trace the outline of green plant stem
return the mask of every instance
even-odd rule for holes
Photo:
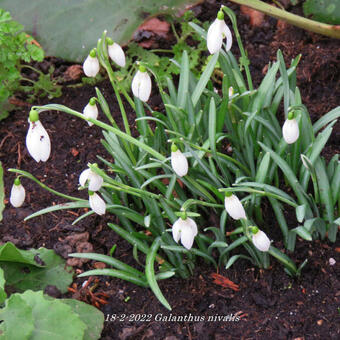
[[[217,204],[205,202],[200,200],[190,199],[183,204],[181,210],[185,211],[185,210],[189,208],[189,206],[194,205],[192,204],[199,205],[197,204],[210,207],[223,208],[224,208],[224,205],[220,204]]]
[[[302,17],[282,10],[258,0],[230,0],[230,1],[238,4],[247,6],[254,9],[262,12],[270,16],[280,19],[289,23],[295,26],[320,34],[328,36],[333,38],[340,39],[340,25],[331,25],[319,22]]]
[[[131,143],[144,150],[162,162],[167,159],[163,155],[156,151],[152,148],[120,130],[98,120],[90,118],[87,118],[81,113],[71,109],[63,105],[55,104],[49,104],[44,106],[33,106],[32,108],[37,110],[39,113],[42,112],[51,110],[60,111],[67,113],[82,119],[86,121],[89,121],[98,126],[108,131],[112,132],[119,137],[130,143]]]
[[[11,168],[7,171],[17,173],[24,177],[28,178],[35,182],[44,189],[54,194],[63,198],[68,199],[74,201],[87,201],[83,199],[67,195],[66,195],[48,187],[48,186],[41,182],[39,180],[29,173],[25,171]]]

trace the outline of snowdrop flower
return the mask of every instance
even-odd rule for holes
[[[85,170],[80,174],[79,181],[80,185],[84,187],[86,183],[86,181],[89,181],[88,188],[89,190],[94,192],[99,190],[101,187],[103,183],[103,178],[99,175],[93,171],[89,168]]]
[[[140,64],[139,68],[132,81],[132,86],[131,84],[133,94],[142,101],[144,102],[148,101],[149,97],[150,97],[151,91],[152,86],[151,79],[146,70],[145,66],[141,65]]]
[[[96,98],[92,97],[89,102],[85,107],[83,111],[83,113],[86,118],[90,118],[97,119],[98,115],[98,109],[96,105]],[[89,121],[87,122],[90,127],[91,125],[92,127],[93,123]]]
[[[207,33],[207,47],[210,53],[210,54],[214,54],[219,51],[222,47],[222,43],[224,38],[226,38],[226,51],[229,51],[232,45],[232,36],[231,32],[229,28],[224,21],[224,14],[222,10],[220,10],[215,20],[210,26]]]
[[[267,236],[264,232],[258,229],[258,227],[252,227],[251,230],[253,235],[252,236],[252,241],[255,247],[259,250],[263,252],[267,252],[269,250],[271,242]]]
[[[194,220],[188,217],[184,213],[182,217],[177,220],[174,224],[172,228],[172,232],[173,238],[177,244],[180,238],[182,244],[186,249],[190,250],[193,244],[195,236],[198,234],[197,225]]]
[[[89,190],[89,203],[91,208],[96,214],[100,215],[104,215],[106,210],[106,206],[105,202],[99,195],[94,192]]]
[[[284,124],[282,128],[282,131],[283,137],[287,144],[291,144],[296,142],[299,137],[299,128],[297,120],[296,120],[293,112],[289,112],[288,117]]]
[[[240,201],[237,196],[236,196],[230,192],[226,192],[225,195],[225,199],[224,204],[225,202],[225,208],[227,212],[233,219],[238,220],[243,218],[246,219],[246,214],[244,209]]]
[[[39,120],[39,115],[36,110],[32,109],[29,115],[29,129],[26,138],[26,146],[30,155],[33,157],[36,162],[44,161],[43,162],[47,161],[50,155],[51,148],[51,144],[49,136],[47,132]]]
[[[23,186],[22,186],[19,178],[16,178],[12,187],[10,197],[10,202],[13,207],[17,208],[21,206],[22,206],[23,203],[25,199],[25,190]]]
[[[98,74],[100,67],[99,62],[96,56],[96,50],[95,48],[91,50],[88,56],[84,62],[83,66],[83,70],[86,76],[89,77],[94,77]]]
[[[180,177],[187,175],[188,171],[188,162],[185,156],[184,155],[178,148],[174,143],[171,147],[171,165],[174,172]]]
[[[109,56],[115,63],[121,67],[125,67],[126,61],[124,52],[121,46],[113,41],[111,38],[107,38],[106,40],[108,44],[108,52]]]

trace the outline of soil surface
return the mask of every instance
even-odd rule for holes
[[[239,261],[230,269],[218,272],[239,286],[237,291],[214,283],[212,268],[199,260],[193,277],[188,280],[173,278],[160,282],[160,288],[172,307],[171,313],[161,306],[151,291],[117,279],[99,276],[96,291],[108,294],[108,304],[100,306],[106,319],[101,339],[271,339],[340,339],[340,240],[333,244],[326,241],[309,243],[298,239],[295,253],[291,256],[299,265],[308,257],[308,262],[300,278],[294,280],[284,273],[281,265],[273,260],[271,269],[265,271],[253,268],[249,262]],[[339,41],[319,36],[279,22],[266,16],[258,27],[251,26],[248,16],[240,13],[237,5],[226,3],[236,11],[242,39],[251,61],[251,69],[255,85],[259,84],[265,73],[267,64],[276,59],[276,51],[280,47],[287,63],[298,54],[303,54],[298,69],[298,83],[304,103],[310,112],[313,121],[340,104],[340,81],[339,72],[340,46]],[[112,216],[90,216],[72,227],[71,222],[85,210],[79,210],[55,212],[24,222],[26,216],[48,206],[65,201],[45,191],[32,182],[22,179],[27,195],[24,205],[18,209],[13,209],[7,202],[0,228],[0,243],[10,241],[23,249],[45,247],[53,249],[76,268],[77,273],[100,266],[92,261],[86,262],[68,259],[67,254],[77,251],[93,251],[107,255],[113,245],[117,244],[115,256],[126,263],[136,265],[132,257],[132,247],[107,227],[107,222],[112,221]],[[0,158],[5,169],[18,168],[28,171],[53,189],[74,196],[82,196],[87,193],[77,191],[78,177],[88,162],[97,162],[97,155],[108,157],[100,142],[102,132],[96,127],[90,127],[82,121],[57,112],[45,112],[42,119],[52,141],[52,154],[47,163],[37,163],[28,155],[25,145],[25,138],[28,126],[27,118],[30,105],[21,100],[20,105],[8,118],[0,123]],[[74,87],[71,81],[63,86],[63,96],[52,101],[81,111],[95,93],[92,86]],[[199,19],[203,21],[213,21],[221,3],[217,1],[207,1],[193,9]],[[120,121],[119,109],[108,81],[104,80],[98,86],[108,102],[116,120]],[[340,144],[339,123],[323,153],[328,158],[339,152]],[[70,64],[54,58],[48,58],[38,67],[48,69],[49,65],[54,65],[56,75],[64,75]],[[269,214],[268,219],[269,233],[277,248],[282,248],[275,231],[278,227],[273,225]],[[5,178],[6,199],[8,198],[14,175],[6,171]],[[151,99],[151,106],[160,104],[154,87],[155,96]],[[135,123],[134,113],[129,112],[129,121],[132,128]],[[50,100],[44,99],[33,104],[46,104]],[[84,279],[74,279],[79,287]],[[331,266],[329,258],[335,259],[336,263]],[[236,43],[231,50],[237,55]],[[300,11],[299,7],[288,10]],[[292,215],[293,227],[295,219]]]

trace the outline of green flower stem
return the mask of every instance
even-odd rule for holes
[[[230,0],[230,1],[238,4],[247,6],[254,9],[262,12],[270,16],[280,19],[300,28],[331,37],[335,38],[340,39],[340,25],[331,25],[319,22],[302,17],[288,12],[270,5],[258,0]]]
[[[24,177],[28,178],[35,182],[44,189],[56,195],[69,200],[76,201],[85,201],[84,199],[66,195],[48,187],[48,186],[41,182],[39,180],[29,173],[25,171],[11,168],[7,170],[10,172],[13,172],[19,174]]]
[[[39,113],[45,111],[54,110],[64,112],[82,119],[86,121],[89,121],[105,130],[109,131],[128,142],[135,145],[140,148],[144,150],[154,157],[162,162],[167,159],[163,155],[156,151],[152,148],[120,130],[98,120],[91,118],[87,118],[81,113],[77,111],[70,109],[64,105],[54,104],[50,104],[43,106],[36,106],[31,108],[36,109]]]
[[[249,60],[245,51],[243,45],[240,34],[238,30],[236,17],[233,11],[228,8],[229,7],[223,6],[222,5],[222,9],[226,12],[230,19],[232,23],[233,28],[241,54],[240,63],[240,67],[242,72],[242,66],[244,67],[247,79],[248,85],[249,90],[252,91],[253,89],[253,85],[249,67]]]
[[[182,205],[181,209],[182,211],[186,211],[189,207],[190,206],[194,204],[197,205],[201,205],[210,207],[223,208],[224,208],[224,205],[220,204],[217,204],[205,202],[200,200],[190,199],[189,199]]]

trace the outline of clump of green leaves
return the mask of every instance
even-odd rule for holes
[[[33,60],[38,61],[42,61],[44,57],[44,53],[42,48],[33,43],[34,39],[23,31],[23,26],[12,20],[10,13],[0,9],[0,108],[1,110],[0,119],[5,118],[8,114],[6,108],[8,108],[7,100],[15,90],[17,90],[20,85],[21,76],[19,67],[22,62],[29,62]]]

